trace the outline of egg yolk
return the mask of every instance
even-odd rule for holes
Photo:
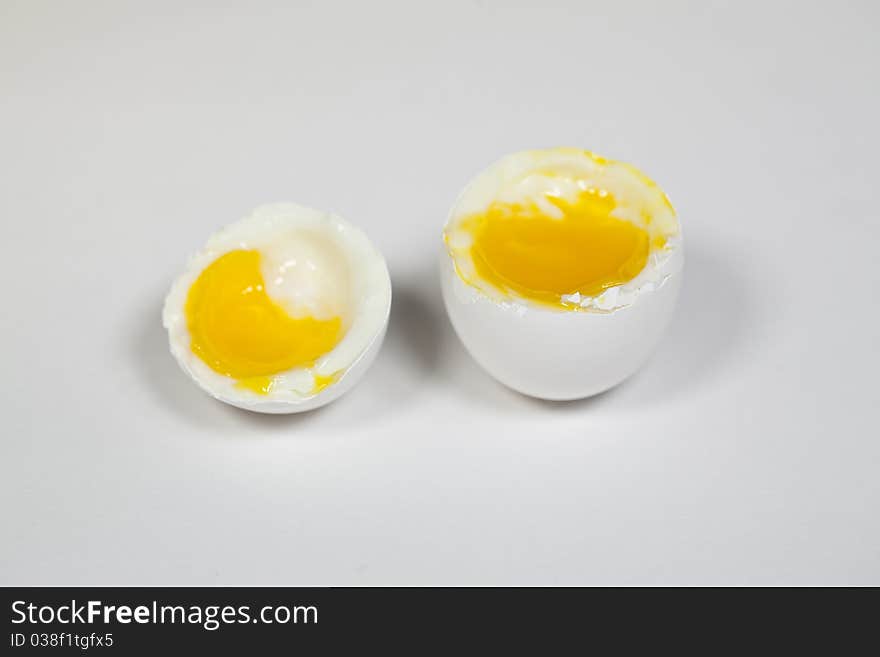
[[[548,194],[544,197],[553,207],[542,207],[534,202],[518,204],[494,202],[483,213],[467,217],[462,225],[473,237],[470,254],[477,276],[501,290],[514,292],[525,299],[556,306],[565,306],[561,296],[579,293],[584,296],[595,296],[607,289],[633,279],[646,265],[651,246],[648,232],[628,221],[611,217],[616,203],[610,193],[588,188],[571,201]]]
[[[260,266],[260,253],[253,250],[235,250],[221,256],[205,268],[189,290],[185,310],[192,351],[216,372],[236,379],[240,386],[264,395],[270,391],[274,375],[293,368],[311,366],[318,358],[332,350],[342,337],[342,318],[316,319],[311,317],[293,318],[266,293]],[[326,388],[328,377],[319,377],[315,385]]]

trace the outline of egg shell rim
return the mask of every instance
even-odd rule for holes
[[[606,158],[590,150],[570,147],[553,147],[538,149],[527,149],[510,153],[498,158],[489,165],[477,172],[462,189],[451,206],[441,231],[441,240],[443,251],[451,262],[456,276],[469,288],[488,301],[504,307],[514,306],[524,309],[566,314],[608,314],[630,306],[637,302],[639,296],[650,292],[664,284],[668,274],[657,280],[649,276],[652,272],[664,267],[676,259],[676,252],[684,250],[683,226],[680,217],[662,187],[639,169],[633,165],[623,161]],[[659,253],[652,253],[647,265],[630,281],[605,289],[601,294],[582,298],[594,301],[609,293],[617,295],[622,289],[631,300],[605,308],[589,306],[584,307],[547,304],[525,298],[511,291],[496,290],[494,285],[487,282],[485,286],[493,288],[493,293],[472,283],[460,272],[457,257],[446,240],[447,230],[455,219],[459,219],[459,208],[463,201],[484,178],[497,169],[501,169],[508,161],[528,153],[553,151],[574,152],[585,155],[594,162],[604,167],[610,165],[621,167],[643,179],[646,185],[655,187],[666,200],[677,227],[677,234],[671,238]],[[633,287],[634,281],[640,281]]]

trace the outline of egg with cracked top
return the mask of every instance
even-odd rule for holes
[[[519,152],[505,157],[478,175],[464,190],[451,211],[444,228],[441,255],[441,279],[444,301],[453,327],[472,357],[498,381],[526,395],[552,400],[568,400],[589,397],[613,387],[635,372],[655,349],[672,316],[682,278],[684,255],[680,224],[668,197],[654,182],[632,166],[572,147]]]

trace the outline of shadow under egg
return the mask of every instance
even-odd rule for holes
[[[713,384],[745,356],[748,335],[755,323],[756,312],[745,276],[727,254],[707,243],[686,242],[685,261],[681,291],[672,320],[653,356],[641,371],[623,384],[637,401],[660,401],[681,396]]]

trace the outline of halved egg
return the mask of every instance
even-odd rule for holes
[[[579,149],[559,148],[519,152],[502,159],[477,176],[464,190],[452,210],[445,226],[441,269],[443,296],[452,324],[468,351],[490,374],[509,387],[535,397],[558,400],[582,398],[602,392],[631,375],[652,353],[671,317],[680,286],[683,258],[680,226],[672,205],[660,187],[635,168]]]
[[[385,261],[363,232],[337,216],[292,204],[274,204],[258,207],[250,215],[212,236],[173,285],[164,304],[163,322],[168,331],[171,350],[181,367],[206,391],[221,401],[249,410],[271,413],[290,413],[308,410],[328,403],[352,387],[375,358],[384,337],[390,311],[391,285]]]

